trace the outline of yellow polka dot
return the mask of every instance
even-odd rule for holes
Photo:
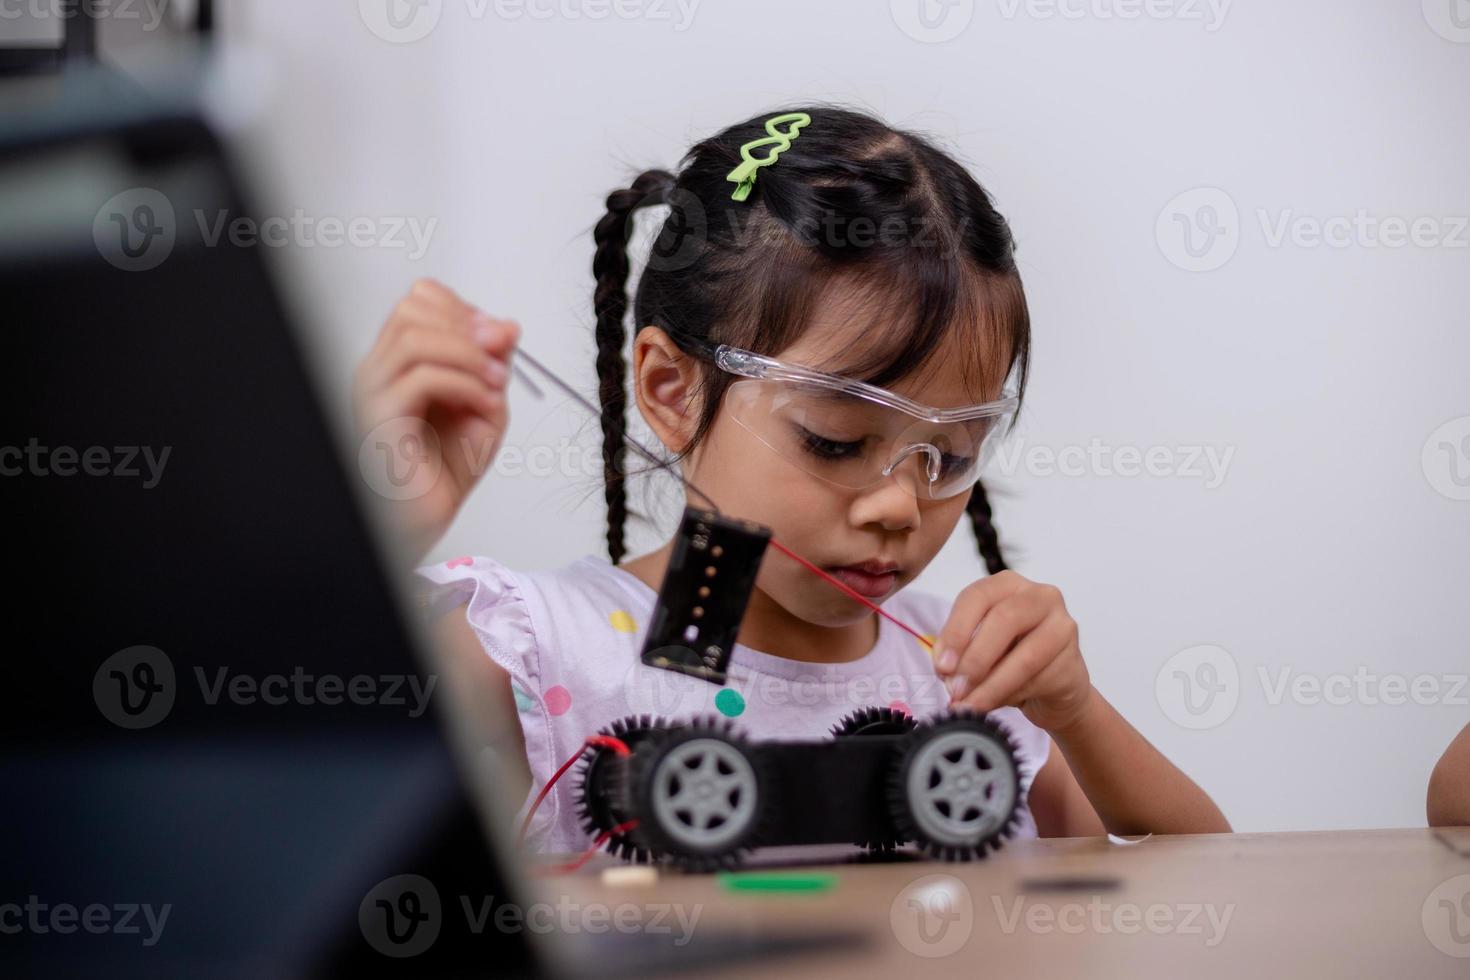
[[[610,624],[615,631],[626,633],[635,633],[638,628],[636,621],[629,613],[623,610],[616,610],[609,615]]]
[[[937,635],[933,634],[922,634],[924,643],[917,639],[915,641],[926,654],[932,655],[933,647],[937,640]]]

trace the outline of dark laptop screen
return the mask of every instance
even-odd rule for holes
[[[459,900],[506,893],[461,789],[435,714],[434,678],[416,659],[257,247],[203,240],[196,215],[246,215],[222,157],[205,127],[183,116],[10,140],[0,147],[0,364],[0,498],[6,531],[6,702],[0,713],[3,863],[0,873],[0,926],[23,926],[0,939],[4,975],[261,976],[404,973],[518,974],[531,965],[522,937],[467,931]],[[432,883],[434,894],[406,894],[393,882],[406,873]]]

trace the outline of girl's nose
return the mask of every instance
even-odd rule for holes
[[[855,526],[877,523],[886,530],[916,530],[920,525],[920,507],[917,493],[921,492],[919,482],[926,478],[923,470],[924,454],[920,453],[906,459],[885,478],[857,495],[852,504],[850,517]]]

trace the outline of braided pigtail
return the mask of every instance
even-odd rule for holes
[[[628,306],[627,283],[629,272],[628,241],[633,229],[632,215],[640,208],[666,202],[676,182],[673,174],[655,168],[639,175],[629,188],[615,191],[606,198],[607,212],[594,228],[595,252],[592,270],[596,281],[594,296],[595,329],[605,492],[607,511],[607,545],[610,562],[617,565],[625,554],[624,529],[628,514],[624,476],[626,417],[626,361],[623,353],[627,335],[624,321]]]
[[[970,518],[980,553],[990,574],[994,575],[1008,568],[1000,548],[998,534],[992,522],[992,508],[983,483],[976,483],[966,508]]]

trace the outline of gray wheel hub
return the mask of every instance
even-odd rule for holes
[[[912,816],[922,831],[935,843],[952,846],[972,846],[1004,826],[1014,808],[1017,783],[1012,761],[1002,747],[981,732],[955,731],[932,738],[915,753],[907,774],[905,788]]]
[[[697,738],[676,746],[657,763],[652,778],[651,802],[654,815],[665,832],[685,846],[699,850],[718,849],[738,840],[749,828],[757,813],[757,789],[755,773],[748,760],[738,748],[722,740],[710,738]]]

